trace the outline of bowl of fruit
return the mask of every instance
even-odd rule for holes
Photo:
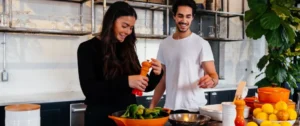
[[[284,101],[279,101],[273,106],[272,104],[268,103],[263,104],[261,108],[255,108],[253,111],[253,120],[258,124],[262,126],[265,125],[270,124],[273,126],[277,126],[276,124],[280,124],[278,126],[291,126],[296,122],[297,116],[297,111],[296,113],[295,109],[289,108],[288,107],[287,103]]]
[[[115,123],[119,126],[156,126],[165,125],[167,122],[169,118],[170,112],[170,110],[165,108],[157,107],[153,109],[147,108],[146,108],[142,105],[132,104],[128,106],[126,110],[115,112],[108,116],[111,119],[115,121]]]

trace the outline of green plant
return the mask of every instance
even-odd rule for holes
[[[287,83],[290,87],[295,88],[297,87],[297,82],[300,82],[300,60],[296,57],[300,56],[300,42],[297,36],[300,22],[299,15],[299,9],[294,7],[295,1],[293,0],[248,0],[249,10],[245,12],[245,20],[250,23],[247,27],[246,32],[247,37],[254,39],[260,38],[264,35],[266,39],[268,46],[268,54],[263,56],[259,61],[257,65],[258,69],[263,72],[256,76],[257,77],[265,73],[265,77],[257,82],[256,84],[258,87],[271,86],[281,86],[282,83]]]

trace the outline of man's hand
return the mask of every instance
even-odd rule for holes
[[[208,76],[210,75],[206,75],[202,77],[201,77],[198,85],[199,85],[200,88],[211,88],[215,87],[216,84],[212,77]]]
[[[152,66],[151,66],[155,75],[160,75],[162,70],[162,66],[160,61],[156,59],[152,58],[151,59]]]

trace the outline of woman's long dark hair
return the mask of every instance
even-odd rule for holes
[[[104,64],[104,75],[106,79],[110,79],[120,75],[129,74],[138,74],[140,69],[138,58],[136,54],[136,38],[134,28],[132,29],[132,33],[125,38],[124,42],[120,43],[116,38],[115,34],[114,33],[114,25],[117,19],[122,16],[132,16],[136,18],[137,20],[137,15],[134,9],[128,3],[119,1],[121,2],[116,2],[109,7],[109,8],[105,14],[103,21],[100,37],[103,42],[102,47],[104,58],[103,60]]]

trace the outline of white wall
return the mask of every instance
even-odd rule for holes
[[[13,34],[9,33],[7,36],[7,71],[9,74],[9,82],[0,82],[0,96],[31,94],[35,94],[51,92],[80,91],[77,68],[77,59],[76,52],[79,44],[84,41],[89,39],[93,36],[63,36],[45,35],[23,34]],[[247,40],[243,42],[221,43],[221,53],[224,52],[222,59],[224,60],[224,72],[226,84],[236,84],[245,73],[244,69],[248,67],[248,61],[257,61],[257,56],[250,60],[248,57],[252,52],[256,52],[256,55],[262,55],[265,49],[261,48],[264,44],[263,42],[250,44]],[[15,11],[31,10],[30,19],[36,23],[38,28],[51,28],[51,22],[54,20],[48,16],[52,15],[58,16],[57,21],[62,22],[61,16],[72,15],[78,15],[79,11],[79,5],[74,3],[69,3],[41,0],[13,0]],[[155,59],[160,40],[150,39],[138,39],[137,46],[137,50],[140,61],[154,57]],[[139,28],[138,32],[142,33],[149,32],[148,27],[151,23],[147,23],[151,17],[151,12],[137,9],[138,19],[136,26]],[[155,27],[155,33],[162,34],[162,17],[163,17],[162,13],[155,12],[155,21],[159,23]],[[98,5],[96,10],[98,29],[102,20],[102,7]],[[84,22],[90,22],[90,15],[89,4],[87,3],[84,10]],[[2,50],[2,44],[0,47],[0,69],[2,72]],[[239,24],[232,20],[231,25],[236,25],[236,29],[240,29]],[[58,24],[60,27],[64,26],[63,22]],[[2,35],[0,35],[0,40],[2,41]],[[237,31],[233,29],[232,32]],[[85,26],[91,27],[86,24]]]
[[[221,43],[220,48],[221,61],[223,66],[221,71],[223,72],[225,80],[225,84],[236,84],[240,81],[246,81],[248,85],[253,85],[262,78],[262,76],[255,79],[255,76],[260,73],[256,66],[256,65],[260,58],[265,54],[266,42],[264,38],[257,40],[253,40],[246,37],[245,40],[238,42],[231,42]],[[231,18],[229,22],[230,26],[230,38],[241,38],[242,28],[242,21],[237,17],[235,18]],[[230,4],[229,12],[234,12],[238,13],[242,12],[242,0],[229,0],[229,6]],[[223,20],[221,23],[221,34],[223,29],[225,29],[227,21]],[[245,1],[245,10],[248,10],[247,0],[243,0]],[[225,4],[225,8],[227,8],[226,6]],[[253,73],[250,72],[253,71]]]

